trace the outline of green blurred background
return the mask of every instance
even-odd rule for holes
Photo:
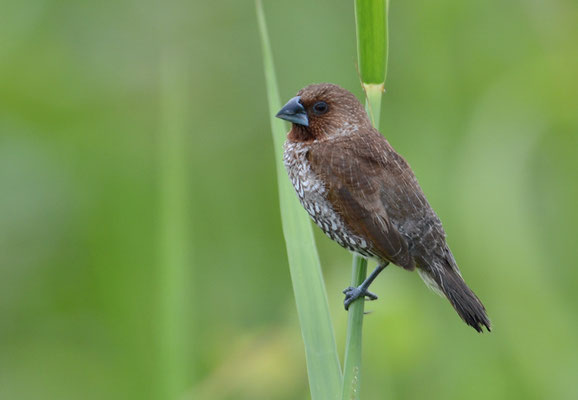
[[[280,225],[272,145],[254,5],[251,1],[212,2],[109,0],[94,2],[38,0],[0,2],[0,313],[0,399],[163,399],[176,392],[186,399],[305,399],[309,397],[305,362]],[[364,330],[363,399],[578,399],[578,242],[578,3],[572,0],[532,1],[392,1],[390,7],[390,61],[380,129],[413,167],[430,201],[444,222],[450,244],[465,277],[487,306],[495,331],[480,336],[461,322],[448,303],[428,290],[417,276],[392,267],[374,284],[380,300],[369,304]],[[330,81],[362,95],[357,77],[353,1],[264,2],[283,102],[308,83]],[[324,237],[315,227],[339,349],[343,351],[346,320],[341,291],[350,280],[350,254]]]

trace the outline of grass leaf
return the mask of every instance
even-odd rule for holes
[[[159,353],[160,389],[159,398],[170,399],[178,398],[186,389],[188,343],[191,339],[185,323],[191,312],[191,302],[187,295],[190,291],[191,246],[190,227],[190,201],[187,186],[189,179],[187,164],[189,135],[187,118],[189,105],[187,88],[188,66],[185,56],[181,56],[180,49],[167,44],[163,49],[160,70],[161,115],[160,136],[158,141],[160,189],[159,210],[160,214],[159,239],[159,321],[157,325],[159,337]]]
[[[361,77],[364,84],[383,84],[386,78],[388,49],[388,34],[386,12],[388,8],[388,0],[355,0],[355,11],[357,38],[358,60]]]
[[[379,128],[381,100],[385,82],[388,50],[387,25],[387,13],[388,5],[387,0],[355,0],[355,9],[358,51],[358,60],[363,87],[367,97],[366,109],[372,120],[374,127]],[[348,324],[344,362],[344,375],[342,393],[342,400],[358,400],[360,396],[362,349],[362,333],[364,306],[364,300],[354,301],[349,310]],[[359,286],[367,276],[367,260],[355,254],[353,258],[352,286]]]
[[[309,217],[299,203],[287,176],[282,159],[282,147],[286,132],[286,127],[284,122],[274,117],[274,113],[281,108],[273,63],[273,59],[261,1],[256,0],[258,23],[261,37],[271,126],[273,136],[282,222],[294,292],[305,349],[311,395],[313,400],[323,400],[338,399],[342,382],[341,372],[324,282]]]

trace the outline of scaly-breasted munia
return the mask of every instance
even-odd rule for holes
[[[351,92],[332,84],[316,84],[305,87],[278,112],[277,117],[291,122],[292,126],[284,146],[284,163],[301,203],[315,222],[330,238],[351,251],[378,261],[378,268],[358,287],[346,288],[345,308],[360,297],[378,298],[367,289],[377,275],[391,262],[410,271],[416,269],[428,285],[445,296],[465,322],[481,333],[483,325],[490,331],[490,323],[483,305],[463,280],[455,260],[446,242],[444,230],[438,217],[429,204],[409,165],[372,125],[365,109]]]

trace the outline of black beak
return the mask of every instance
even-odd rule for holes
[[[289,100],[285,106],[276,114],[276,117],[286,120],[295,124],[299,124],[305,126],[309,125],[307,114],[305,109],[300,101],[300,97],[296,96]]]

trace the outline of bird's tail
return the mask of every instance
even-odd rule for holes
[[[458,270],[450,267],[451,268],[443,268],[441,271],[437,269],[428,270],[418,269],[418,271],[428,286],[432,287],[436,292],[441,292],[450,302],[463,321],[474,328],[477,332],[481,332],[484,325],[489,332],[492,328],[484,306],[475,294],[467,285],[461,276]]]

